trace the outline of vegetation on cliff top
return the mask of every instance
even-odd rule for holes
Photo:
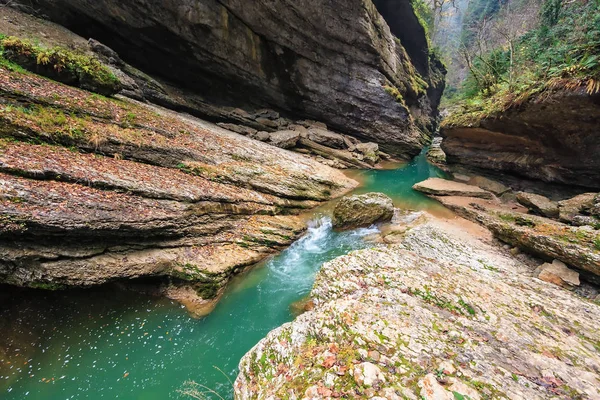
[[[469,70],[469,74],[460,91],[452,100],[461,107],[444,121],[444,125],[451,126],[476,124],[480,120],[520,105],[532,98],[557,90],[583,90],[589,94],[600,93],[600,0],[579,0],[568,2],[561,0],[545,0],[535,16],[535,28],[523,33],[523,28],[532,21],[518,17],[528,11],[529,2],[514,0],[506,5],[492,21],[484,17],[469,35],[471,42],[470,48],[465,46],[461,51]],[[494,33],[499,46],[489,46],[490,35],[485,34],[484,30]]]
[[[73,52],[63,47],[44,48],[16,37],[0,35],[0,64],[11,70],[25,69],[69,85],[79,87],[90,91],[109,96],[118,93],[121,89],[121,84],[119,80],[107,67],[100,63],[96,58]]]

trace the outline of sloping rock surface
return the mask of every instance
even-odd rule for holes
[[[192,282],[202,298],[213,298],[232,274],[291,243],[303,230],[303,223],[295,214],[348,191],[357,184],[337,171],[305,157],[242,136],[203,121],[159,108],[122,100],[106,98],[33,75],[0,68],[0,93],[2,100],[0,118],[0,281],[17,285],[46,288],[95,285],[114,280],[142,277],[167,277],[178,282]]]
[[[355,252],[325,264],[318,275],[312,294],[316,308],[272,332],[243,358],[235,385],[236,399],[291,398],[307,398],[440,399],[550,399],[597,398],[600,381],[600,332],[597,328],[600,306],[550,284],[531,278],[527,267],[501,251],[454,227],[430,222],[410,229],[401,244]]]
[[[27,0],[19,3],[46,16],[83,36],[96,39],[112,48],[126,61],[138,68],[188,90],[172,95],[170,99],[158,90],[152,101],[215,116],[214,108],[221,106],[244,107],[253,110],[266,107],[276,109],[287,115],[324,121],[334,129],[386,145],[384,150],[402,156],[415,156],[429,139],[419,128],[432,130],[443,85],[444,66],[436,59],[431,57],[423,28],[418,21],[409,0],[391,1],[352,0],[319,2],[305,0],[297,1],[185,0],[176,2],[171,0],[126,2],[113,0]]]

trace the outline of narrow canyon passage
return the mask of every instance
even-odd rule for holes
[[[0,355],[0,390],[5,400],[36,399],[132,399],[157,400],[180,397],[179,392],[189,380],[202,384],[226,398],[232,397],[232,385],[241,357],[271,330],[294,318],[290,306],[307,295],[311,290],[315,275],[323,263],[354,250],[373,246],[368,237],[379,232],[377,227],[341,232],[332,231],[330,218],[317,214],[312,217],[308,233],[280,254],[262,263],[249,272],[236,277],[213,312],[203,319],[194,319],[177,303],[136,293],[102,289],[52,293],[25,291],[0,311],[0,334],[6,351]],[[442,172],[428,163],[424,152],[413,161],[396,169],[351,172],[364,183],[356,192],[381,191],[391,196],[399,207],[444,212],[439,204],[412,190],[412,185],[433,176],[443,176]]]

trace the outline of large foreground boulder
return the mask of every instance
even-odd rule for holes
[[[600,306],[553,285],[534,279],[522,272],[529,268],[497,248],[476,240],[465,231],[438,223],[412,227],[400,244],[355,252],[326,263],[318,274],[312,293],[315,309],[273,331],[243,358],[235,385],[236,399],[298,398],[325,399],[341,398],[454,400],[459,399],[594,399],[598,397],[600,354],[597,348],[600,338],[597,322],[600,317]]]
[[[394,206],[391,198],[381,193],[367,193],[369,194],[351,196],[342,198],[335,206],[333,214],[333,224],[334,228],[341,229],[358,228],[356,227],[367,226],[379,222],[386,222],[392,219],[394,212]]]

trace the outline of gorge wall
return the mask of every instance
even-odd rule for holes
[[[441,130],[444,137],[442,145],[450,164],[460,164],[483,169],[493,170],[539,180],[594,189],[600,189],[600,161],[597,156],[600,150],[600,137],[597,132],[600,121],[600,94],[591,95],[581,91],[559,91],[535,98],[519,107],[513,107],[497,115],[469,120],[473,116],[465,115],[462,121],[447,120]]]
[[[168,87],[176,87],[177,95],[166,101],[162,95],[149,100],[166,102],[168,106],[181,107],[205,117],[226,121],[231,115],[221,110],[220,106],[240,107],[249,110],[271,107],[286,116],[323,121],[336,130],[379,143],[385,151],[404,157],[416,155],[429,140],[437,115],[437,106],[443,90],[444,66],[431,55],[425,33],[408,0],[294,1],[254,1],[251,6],[241,0],[155,1],[140,0],[135,2],[76,0],[33,0],[22,4],[85,37],[95,38],[117,51],[126,62],[169,83]]]

